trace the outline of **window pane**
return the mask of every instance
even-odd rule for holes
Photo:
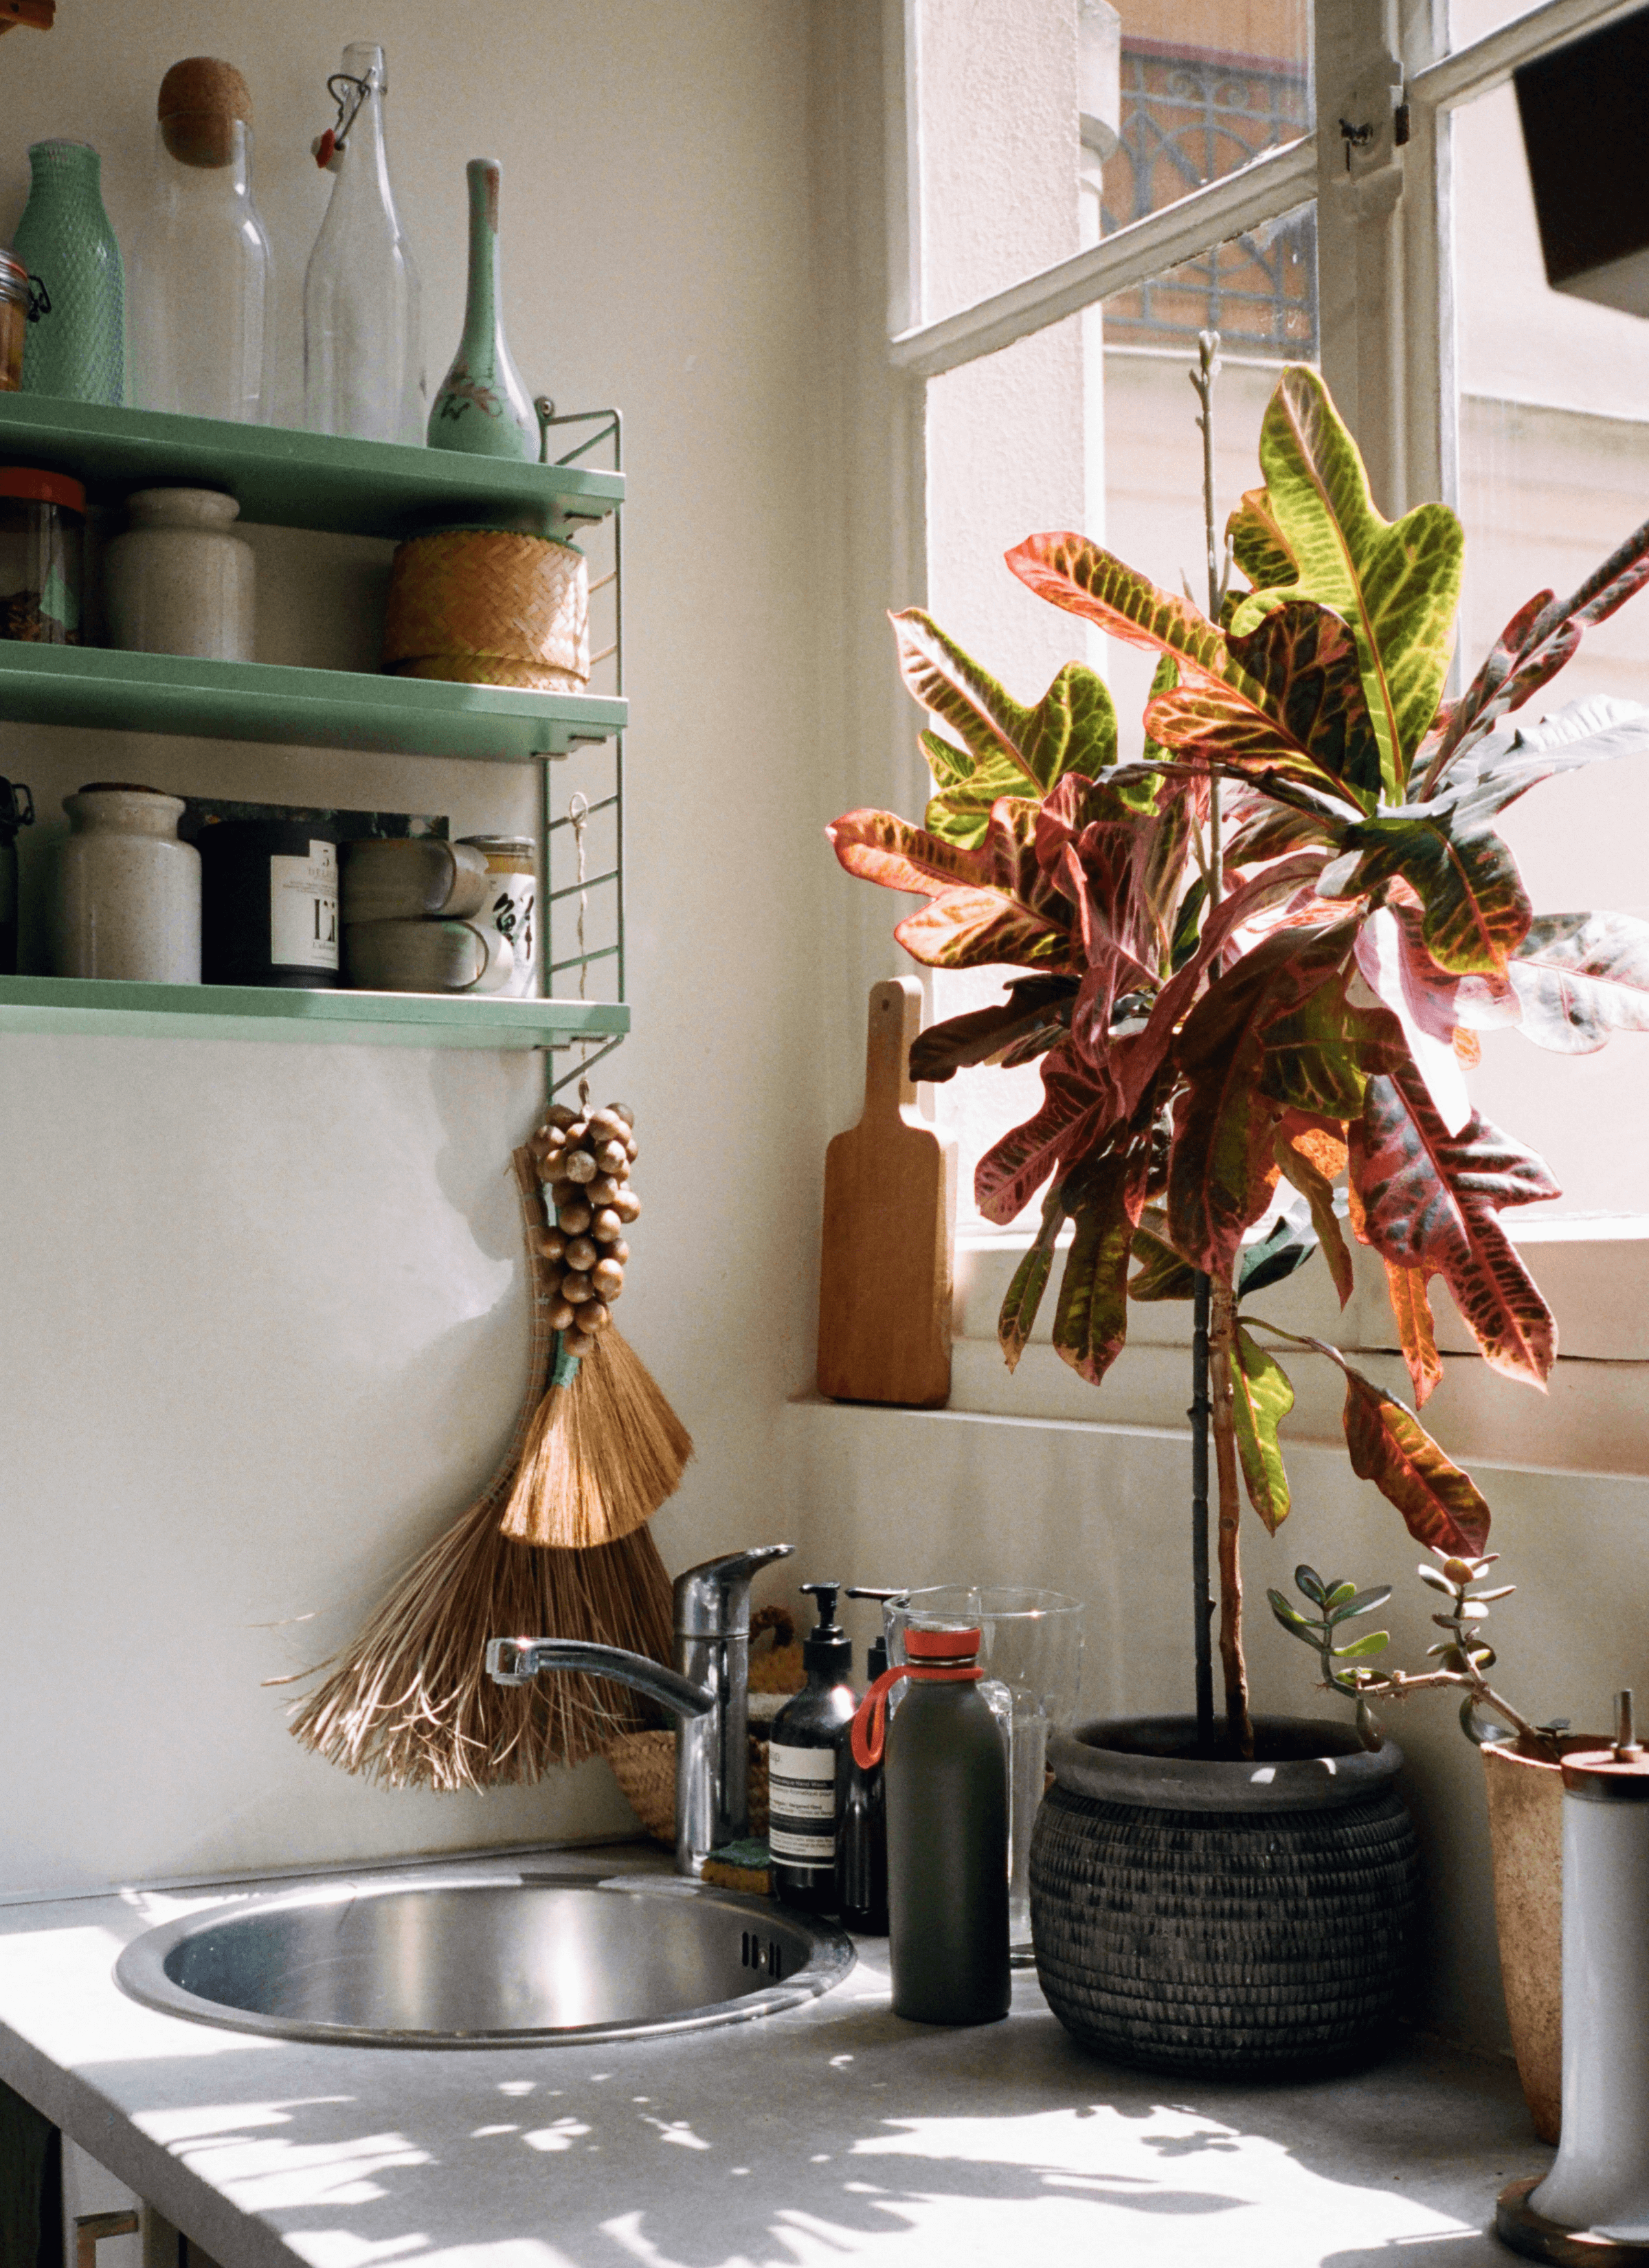
[[[1459,666],[1468,680],[1513,612],[1537,590],[1572,591],[1649,512],[1649,323],[1550,290],[1546,284],[1513,91],[1508,86],[1455,114],[1456,275],[1460,381],[1460,504],[1467,541]],[[1629,1209],[1641,1203],[1618,1130],[1649,1114],[1649,1046],[1628,1034],[1590,1057],[1554,1058],[1511,1032],[1487,1033],[1473,1094],[1483,1114],[1542,1151],[1565,1190],[1564,1210]],[[1649,763],[1639,758],[1595,767],[1536,789],[1499,820],[1538,911],[1602,907],[1649,917],[1643,845],[1649,837]],[[1640,596],[1586,636],[1577,658],[1521,712],[1534,718],[1582,696],[1602,694],[1649,703],[1649,599]]]
[[[920,320],[932,322],[1067,257],[1108,232],[1238,169],[1263,150],[1294,139],[1311,124],[1308,0],[1123,0],[1119,10],[1106,0],[915,0]]]
[[[1197,404],[1188,380],[1198,330],[1249,320],[1224,363],[1215,400],[1218,525],[1255,482],[1260,423],[1283,359],[1312,360],[1315,350],[1314,217],[1309,205],[1198,261],[928,385],[929,608],[938,622],[1021,701],[1035,702],[1064,662],[1083,659],[1105,675],[1115,702],[1123,755],[1139,755],[1153,655],[1101,633],[1028,593],[1003,564],[1003,553],[1034,532],[1083,530],[1169,590],[1189,584],[1200,606],[1207,600]],[[972,1204],[973,1166],[997,1136],[1038,1107],[1042,1089],[1035,1064],[1009,1073],[995,1067],[962,1073],[935,1090],[939,1120],[961,1138],[962,1225],[977,1224]],[[935,973],[934,1014],[947,1017],[1000,998],[1008,970]],[[1247,313],[1264,302],[1264,320]]]

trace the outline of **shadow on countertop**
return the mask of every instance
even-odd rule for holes
[[[211,2108],[195,2108],[205,2073],[196,2058],[145,2065],[141,2126],[312,2268],[361,2268],[463,2252],[467,2268],[754,2268],[858,2258],[952,2268],[1145,2263],[1160,2268],[1482,2268],[1507,2257],[1487,2232],[1499,2186],[1544,2164],[1510,2071],[1417,2039],[1386,2064],[1339,2080],[1251,2088],[1162,2078],[1102,2063],[1074,2047],[1025,1979],[1013,2022],[963,2032],[935,2031],[893,2017],[874,1970],[865,1968],[808,2012],[715,2032],[590,2048],[395,2054],[392,2078],[380,2051],[316,2048],[303,2054],[304,2092],[259,2097],[276,2075],[261,2052],[224,2046],[210,2058]],[[236,2260],[277,2257],[269,2238],[248,2248],[243,2222]],[[223,2207],[215,2202],[197,2241],[222,2242]],[[282,2083],[299,2076],[283,2055]]]

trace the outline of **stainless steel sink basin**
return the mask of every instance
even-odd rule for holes
[[[739,2022],[786,2010],[833,1988],[854,1965],[852,1944],[838,1931],[771,1904],[659,1875],[628,1875],[605,1881],[513,1868],[480,1876],[422,1875],[326,1882],[272,1897],[255,1896],[155,1928],[124,1949],[114,1968],[117,1983],[137,2001],[198,2021],[276,2036],[357,2045],[446,2047],[577,2043]]]

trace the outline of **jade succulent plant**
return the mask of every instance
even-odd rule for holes
[[[1238,1557],[1239,1468],[1254,1510],[1274,1533],[1291,1501],[1278,1429],[1294,1394],[1275,1348],[1299,1347],[1338,1365],[1351,1467],[1389,1498],[1418,1543],[1465,1563],[1483,1554],[1490,1506],[1416,1415],[1441,1377],[1428,1287],[1439,1276],[1491,1366],[1541,1388],[1557,1355],[1555,1321],[1502,1223],[1503,1211],[1561,1194],[1542,1160],[1475,1111],[1464,1086],[1481,1029],[1507,1023],[1559,1055],[1595,1050],[1617,1029],[1649,1029],[1649,924],[1608,912],[1534,913],[1497,814],[1554,774],[1649,748],[1649,710],[1594,697],[1521,725],[1511,720],[1649,575],[1649,526],[1638,531],[1566,601],[1543,590],[1516,612],[1460,699],[1445,700],[1462,564],[1463,531],[1445,505],[1424,503],[1391,524],[1375,509],[1358,450],[1314,372],[1285,368],[1263,418],[1260,485],[1233,512],[1208,615],[1078,534],[1034,534],[1006,556],[1030,590],[1108,634],[1157,652],[1142,759],[1120,762],[1114,703],[1095,672],[1073,661],[1030,706],[1014,698],[918,610],[894,617],[905,684],[933,723],[920,737],[935,786],[921,824],[878,809],[848,812],[828,832],[849,872],[922,900],[894,932],[913,958],[935,968],[1015,968],[1005,1001],[930,1027],[912,1049],[913,1077],[944,1081],[966,1065],[1041,1064],[1042,1107],[994,1144],[976,1169],[980,1211],[1006,1225],[1040,1196],[1040,1220],[1001,1310],[998,1339],[1012,1367],[1027,1343],[1071,1222],[1052,1335],[1061,1357],[1097,1386],[1124,1345],[1130,1300],[1186,1299],[1207,1273],[1227,1741],[1251,1754]],[[1353,1282],[1346,1230],[1380,1256],[1414,1395],[1411,1410],[1326,1343],[1268,1325],[1248,1302],[1319,1253],[1344,1304]]]

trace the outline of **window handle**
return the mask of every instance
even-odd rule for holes
[[[76,2268],[96,2268],[96,2247],[101,2239],[138,2232],[140,2226],[139,2214],[129,2209],[102,2212],[75,2217]]]

